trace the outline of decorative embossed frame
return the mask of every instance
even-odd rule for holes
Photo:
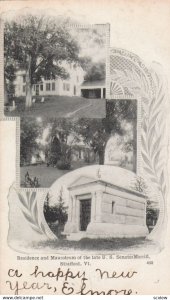
[[[138,121],[137,136],[137,175],[142,176],[152,188],[159,202],[159,206],[160,212],[157,224],[154,229],[146,238],[158,241],[163,248],[164,238],[167,220],[166,205],[168,186],[167,181],[168,175],[167,171],[168,149],[167,128],[166,109],[169,108],[168,97],[167,83],[163,73],[162,67],[157,63],[152,63],[147,67],[138,56],[126,50],[117,48],[111,48],[107,59],[106,72],[107,76],[106,85],[106,95],[108,100],[129,99],[133,101],[133,99],[138,100],[138,112],[137,117]],[[44,218],[43,211],[44,199],[48,189],[28,190],[30,189],[18,189],[17,185],[18,199],[25,210],[23,213],[33,230],[50,238],[56,238],[49,228]],[[16,121],[17,151],[16,163],[17,167],[17,184],[19,177],[19,118],[5,118],[3,114],[4,106],[3,107],[4,91],[4,76],[0,76],[0,107],[1,119],[6,121],[11,120]],[[4,68],[3,59],[3,22],[1,22],[1,38],[0,65],[2,73]]]
[[[166,226],[167,221],[166,208],[167,184],[167,175],[168,147],[166,110],[168,106],[168,91],[166,79],[164,76],[162,68],[159,63],[153,62],[148,68],[138,56],[126,50],[117,48],[111,48],[110,51],[110,84],[109,82],[110,92],[107,98],[111,100],[118,99],[137,99],[138,103],[137,124],[137,176],[141,176],[152,186],[153,194],[156,194],[160,209],[158,221],[153,231],[147,237],[155,240],[159,238],[160,244],[163,245],[163,240],[164,238],[162,234]]]

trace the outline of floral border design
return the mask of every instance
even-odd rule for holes
[[[111,48],[111,53],[112,59],[116,59],[117,55],[127,59],[134,65],[134,69],[129,68],[122,71],[114,69],[114,71],[111,75],[111,80],[116,81],[121,86],[124,91],[124,98],[134,98],[141,99],[142,108],[141,109],[141,137],[140,148],[142,168],[139,175],[147,177],[154,187],[159,199],[160,209],[160,213],[158,221],[153,231],[149,234],[148,238],[152,239],[156,239],[166,224],[167,219],[166,212],[166,199],[168,187],[167,180],[167,167],[166,167],[168,156],[168,143],[166,140],[166,127],[165,108],[167,104],[168,96],[166,81],[163,75],[160,65],[156,63],[152,64],[152,68],[150,70],[141,62],[139,57],[134,54],[122,49]],[[130,93],[133,97],[128,97]],[[127,90],[129,94],[126,94]]]
[[[44,226],[42,222],[39,221],[38,212],[38,205],[36,196],[37,194],[34,190],[33,192],[27,191],[25,195],[25,197],[19,192],[18,191],[18,196],[21,203],[23,207],[22,212],[24,216],[29,223],[32,229],[36,231],[37,233],[46,235],[46,231]]]

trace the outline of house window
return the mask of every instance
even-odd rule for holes
[[[79,150],[78,155],[79,159],[81,159],[81,150]]]
[[[23,75],[23,83],[27,82],[26,81],[26,75]]]
[[[115,202],[112,202],[112,214],[114,214],[115,210]]]
[[[63,83],[63,90],[65,91],[69,91],[70,89],[70,84],[67,83]]]
[[[50,83],[46,83],[46,91],[50,91],[51,89],[51,84]]]
[[[52,91],[55,91],[55,82],[52,82]]]
[[[43,84],[40,85],[40,90],[43,91]]]
[[[36,90],[36,86],[34,84],[33,86],[33,90],[35,91]]]
[[[23,90],[24,94],[26,91],[26,87],[27,86],[23,85]]]

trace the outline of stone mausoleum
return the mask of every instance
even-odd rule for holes
[[[63,234],[67,235],[67,239],[74,240],[78,240],[86,237],[90,238],[131,237],[144,237],[149,233],[146,224],[146,199],[144,195],[138,192],[110,183],[106,182],[100,178],[96,179],[84,176],[82,176],[71,184],[68,188],[69,192],[68,213],[68,220],[65,226]]]

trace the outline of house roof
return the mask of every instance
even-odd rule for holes
[[[84,81],[81,86],[84,87],[82,86],[86,87],[88,86],[93,87],[91,86],[98,87],[105,86],[106,82],[105,84],[105,80],[98,80],[94,81]]]

